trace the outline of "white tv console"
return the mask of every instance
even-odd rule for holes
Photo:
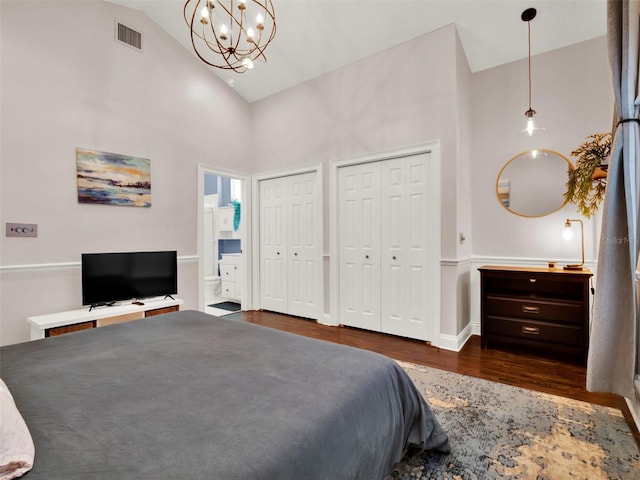
[[[108,307],[97,307],[90,311],[88,306],[82,309],[28,317],[27,321],[31,326],[31,340],[35,340],[76,331],[105,326],[111,324],[125,322],[141,318],[178,311],[184,300],[158,297],[144,300],[143,305],[136,305],[129,301]]]

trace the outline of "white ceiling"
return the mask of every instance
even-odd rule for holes
[[[277,24],[277,34],[265,52],[268,63],[256,62],[255,68],[242,74],[216,69],[211,70],[234,87],[237,92],[249,102],[253,102],[398,44],[453,23],[457,28],[472,73],[527,57],[527,25],[520,18],[522,11],[533,6],[538,10],[537,17],[531,22],[532,54],[545,52],[604,35],[606,31],[606,0],[273,0]],[[141,10],[191,52],[188,29],[183,17],[184,0],[108,0],[114,3]],[[402,65],[397,65],[397,74],[402,76]]]

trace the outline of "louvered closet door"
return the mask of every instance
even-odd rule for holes
[[[319,268],[319,258],[318,251],[319,247],[316,243],[317,229],[321,227],[318,223],[318,196],[317,173],[313,172],[288,177],[288,245],[288,314],[317,319],[320,311],[318,296]]]
[[[439,229],[439,225],[433,225],[428,215],[428,182],[427,169],[430,153],[417,155],[380,162],[381,170],[381,203],[380,207],[381,221],[381,331],[400,336],[426,340],[430,340],[428,324],[432,319],[428,318],[430,310],[427,303],[430,299],[429,292],[433,291],[433,286],[429,284],[430,272],[437,271],[437,266],[427,266],[428,257],[427,253],[431,247],[429,229]]]
[[[286,182],[281,178],[260,181],[260,266],[260,279],[261,307],[268,310],[287,313],[287,203],[287,193]]]
[[[381,326],[380,307],[380,171],[380,163],[367,163],[358,165],[343,167],[338,170],[339,246],[339,297],[340,323],[347,325],[371,330],[380,331]]]

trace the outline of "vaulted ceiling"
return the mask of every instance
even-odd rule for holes
[[[534,6],[539,12],[531,24],[532,55],[556,49],[604,35],[606,31],[606,0],[310,0],[273,0],[277,21],[277,35],[266,51],[267,63],[257,62],[254,69],[242,74],[212,68],[213,72],[235,88],[247,101],[253,102],[393,46],[450,24],[455,24],[471,70],[475,72],[527,57],[527,25],[520,18],[521,11]],[[143,11],[193,54],[187,27],[183,17],[184,0],[109,0],[115,3]],[[403,75],[402,65],[397,65],[397,75]]]

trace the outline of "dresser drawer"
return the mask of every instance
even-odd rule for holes
[[[494,316],[539,320],[544,320],[572,324],[581,324],[583,316],[582,304],[574,303],[540,300],[535,298],[513,298],[494,296],[487,296],[485,306],[487,315]]]
[[[541,345],[558,344],[577,347],[584,347],[582,340],[581,329],[579,326],[547,323],[546,322],[499,318],[488,317],[485,324],[486,332],[489,336],[509,337],[515,339],[524,339],[530,341],[541,342]]]
[[[534,273],[528,274],[519,273],[508,277],[502,276],[488,275],[485,279],[485,292],[489,295],[496,293],[518,296],[528,296],[536,298],[542,298],[565,299],[579,301],[584,301],[584,291],[582,282],[568,280],[557,275],[547,275]]]

